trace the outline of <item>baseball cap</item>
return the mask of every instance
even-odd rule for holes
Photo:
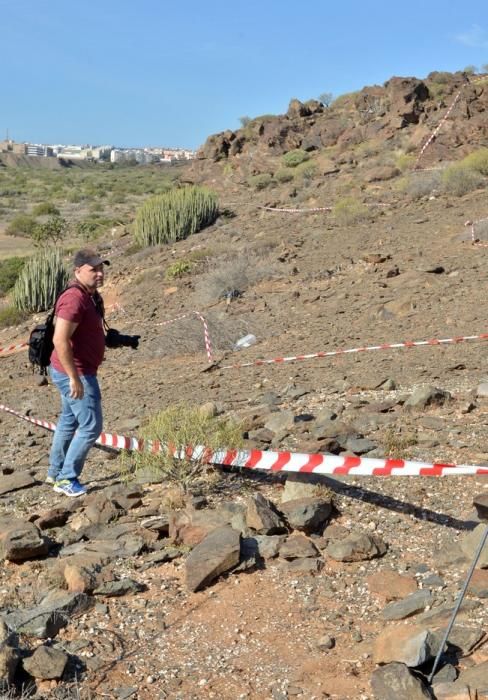
[[[110,261],[102,259],[98,253],[95,250],[86,248],[87,249],[82,249],[77,252],[74,257],[73,264],[74,268],[82,267],[84,265],[89,265],[95,267],[101,264],[110,265]]]

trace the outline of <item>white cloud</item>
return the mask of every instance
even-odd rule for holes
[[[480,26],[476,24],[473,24],[470,29],[455,36],[456,41],[467,46],[475,48],[488,48],[488,32]]]

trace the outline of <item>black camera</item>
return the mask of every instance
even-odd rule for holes
[[[117,329],[109,328],[106,334],[106,347],[111,348],[130,347],[134,349],[138,349],[139,340],[141,336],[139,335],[127,335],[121,334]]]

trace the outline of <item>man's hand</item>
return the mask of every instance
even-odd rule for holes
[[[84,388],[82,383],[78,376],[70,379],[69,383],[70,385],[70,398],[77,399],[82,399],[84,395]]]

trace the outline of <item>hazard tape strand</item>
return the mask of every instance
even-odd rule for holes
[[[370,346],[319,352],[286,357],[280,357],[269,359],[260,359],[248,362],[231,364],[219,367],[221,369],[233,369],[254,366],[277,364],[294,361],[299,361],[316,358],[323,358],[342,355],[380,350],[404,348],[411,348],[425,346],[438,346],[444,344],[455,344],[468,341],[481,340],[488,340],[488,333],[478,334],[479,335],[462,336],[440,339],[433,339],[417,341],[406,341],[395,343],[386,343]]]
[[[172,448],[171,453],[177,458],[186,457],[193,461],[202,461],[210,464],[243,468],[257,471],[307,473],[326,475],[370,476],[453,476],[488,475],[488,466],[460,465],[449,463],[438,463],[416,462],[399,459],[383,459],[349,456],[272,451],[233,449],[223,449],[213,450],[204,446]],[[157,453],[167,452],[168,448],[160,442],[102,432],[95,444],[122,450]],[[55,423],[25,415],[0,403],[1,410],[32,424],[53,431],[57,428]]]

